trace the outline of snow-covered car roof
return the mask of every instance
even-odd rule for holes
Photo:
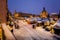
[[[58,26],[60,26],[60,23],[55,24]]]
[[[41,21],[42,19],[41,18],[37,18],[37,21]]]
[[[59,26],[60,26],[60,20],[58,20],[56,25]]]
[[[34,21],[36,19],[32,18],[31,17],[30,21]]]
[[[36,22],[41,23],[43,21],[38,21]]]
[[[43,22],[50,21],[48,19],[44,19],[42,20]]]

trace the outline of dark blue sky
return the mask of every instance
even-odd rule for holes
[[[43,7],[46,7],[47,12],[51,13],[56,12],[57,14],[60,8],[60,0],[8,0],[8,9],[12,12],[14,12],[16,10],[18,12],[22,12],[34,14],[40,14],[40,12],[41,12]]]

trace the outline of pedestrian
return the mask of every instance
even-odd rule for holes
[[[33,26],[33,29],[37,28],[36,27],[34,23],[32,26]]]
[[[14,23],[10,22],[9,26],[10,28],[10,30],[13,34],[13,24]]]
[[[18,26],[15,22],[15,29],[19,29],[19,24]]]

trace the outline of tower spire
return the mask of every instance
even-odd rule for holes
[[[46,12],[46,10],[44,6],[42,12]]]
[[[60,9],[59,12],[58,16],[60,19]]]
[[[41,18],[47,18],[48,14],[46,10],[45,11],[45,7],[43,7],[43,9],[40,15]]]

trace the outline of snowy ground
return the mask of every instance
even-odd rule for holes
[[[18,22],[16,22],[18,26],[19,25],[19,29],[15,29],[15,27],[13,27],[13,34],[8,29],[7,27],[3,27],[5,34],[8,34],[8,35],[6,35],[7,39],[9,39],[12,40],[13,39],[13,40],[58,40],[54,37],[54,35],[49,32],[45,31],[43,28],[40,27],[37,27],[36,29],[32,29],[32,25],[31,25],[25,22],[25,21],[19,20]],[[6,26],[5,24],[4,26]],[[6,30],[4,28],[6,28]],[[7,32],[7,33],[6,33]],[[13,35],[14,34],[14,35]]]

